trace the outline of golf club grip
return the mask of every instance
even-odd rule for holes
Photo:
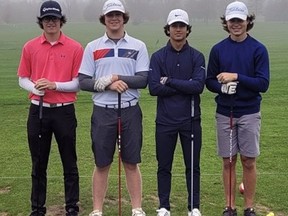
[[[39,107],[39,119],[42,120],[43,116],[43,97],[45,96],[40,96]]]

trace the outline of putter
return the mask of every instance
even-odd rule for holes
[[[230,130],[229,143],[230,141],[229,150],[229,209],[230,207],[229,215],[232,216],[232,152],[233,132],[233,106],[231,102],[230,113]],[[233,99],[232,96],[231,99]]]
[[[118,106],[117,121],[117,131],[118,139],[117,137],[118,155],[118,215],[120,216],[122,215],[121,200],[121,165],[121,93],[118,93]]]
[[[194,197],[193,199],[194,193],[194,161],[194,124],[193,126],[194,122],[194,98],[192,95],[191,100],[191,196],[191,215],[192,213],[193,209],[193,205]]]

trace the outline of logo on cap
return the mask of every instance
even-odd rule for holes
[[[244,9],[236,6],[234,7],[229,8],[229,13],[236,12],[240,12],[244,13],[246,11]]]
[[[56,8],[43,8],[42,12],[43,11],[44,12],[52,10],[53,12],[53,10],[59,12],[60,12],[60,10]]]
[[[104,15],[105,15],[110,12],[114,11],[118,11],[124,13],[125,13],[125,9],[122,3],[120,2],[122,1],[116,0],[107,0],[104,4],[102,11]]]
[[[42,18],[46,16],[54,16],[60,18],[62,17],[62,10],[59,4],[57,3],[59,2],[53,1],[47,1],[43,3],[40,10],[40,18]]]
[[[106,9],[108,9],[108,8],[113,6],[117,7],[121,7],[123,5],[121,4],[113,3],[109,3],[108,5],[107,3]]]
[[[170,12],[167,19],[167,24],[170,25],[176,22],[182,22],[186,24],[187,25],[189,25],[189,18],[187,12],[181,9],[175,9],[171,11]]]
[[[226,9],[225,16],[226,21],[227,21],[233,18],[238,18],[244,20],[246,20],[248,15],[248,10],[246,6],[243,2],[237,1],[236,1],[229,4]]]

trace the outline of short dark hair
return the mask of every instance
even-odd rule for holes
[[[124,24],[128,23],[130,16],[129,17],[129,12],[124,12],[126,13],[122,13],[123,15]],[[105,25],[105,15],[101,14],[103,15],[100,15],[99,20],[101,24]]]
[[[67,19],[65,15],[63,15],[60,19],[60,27],[62,27],[67,21]],[[37,18],[37,22],[36,22],[39,26],[42,30],[43,29],[43,25],[42,22],[45,17],[42,18],[38,17]]]
[[[170,25],[166,24],[164,27],[164,32],[166,35],[166,36],[170,37],[170,32],[169,31]],[[193,25],[187,25],[187,31],[188,31],[186,35],[187,38],[191,32],[192,26]]]
[[[250,14],[252,15],[248,15],[247,18],[248,23],[246,31],[247,31],[247,32],[253,28],[254,24],[255,16],[256,18],[255,14]],[[229,33],[228,27],[227,26],[227,22],[224,15],[220,17],[221,21],[221,23],[223,27],[224,30]]]

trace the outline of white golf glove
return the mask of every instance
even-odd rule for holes
[[[34,87],[32,91],[33,94],[40,96],[44,96],[45,92],[44,90],[38,90]]]
[[[221,89],[222,93],[231,95],[236,93],[237,83],[238,82],[229,82],[225,84],[222,84]]]
[[[163,85],[165,85],[168,79],[168,77],[161,77],[160,79],[160,83]]]
[[[113,77],[111,73],[110,75],[104,76],[96,80],[94,86],[94,90],[99,91],[97,92],[101,92],[105,91],[105,88],[112,83],[112,77]]]

